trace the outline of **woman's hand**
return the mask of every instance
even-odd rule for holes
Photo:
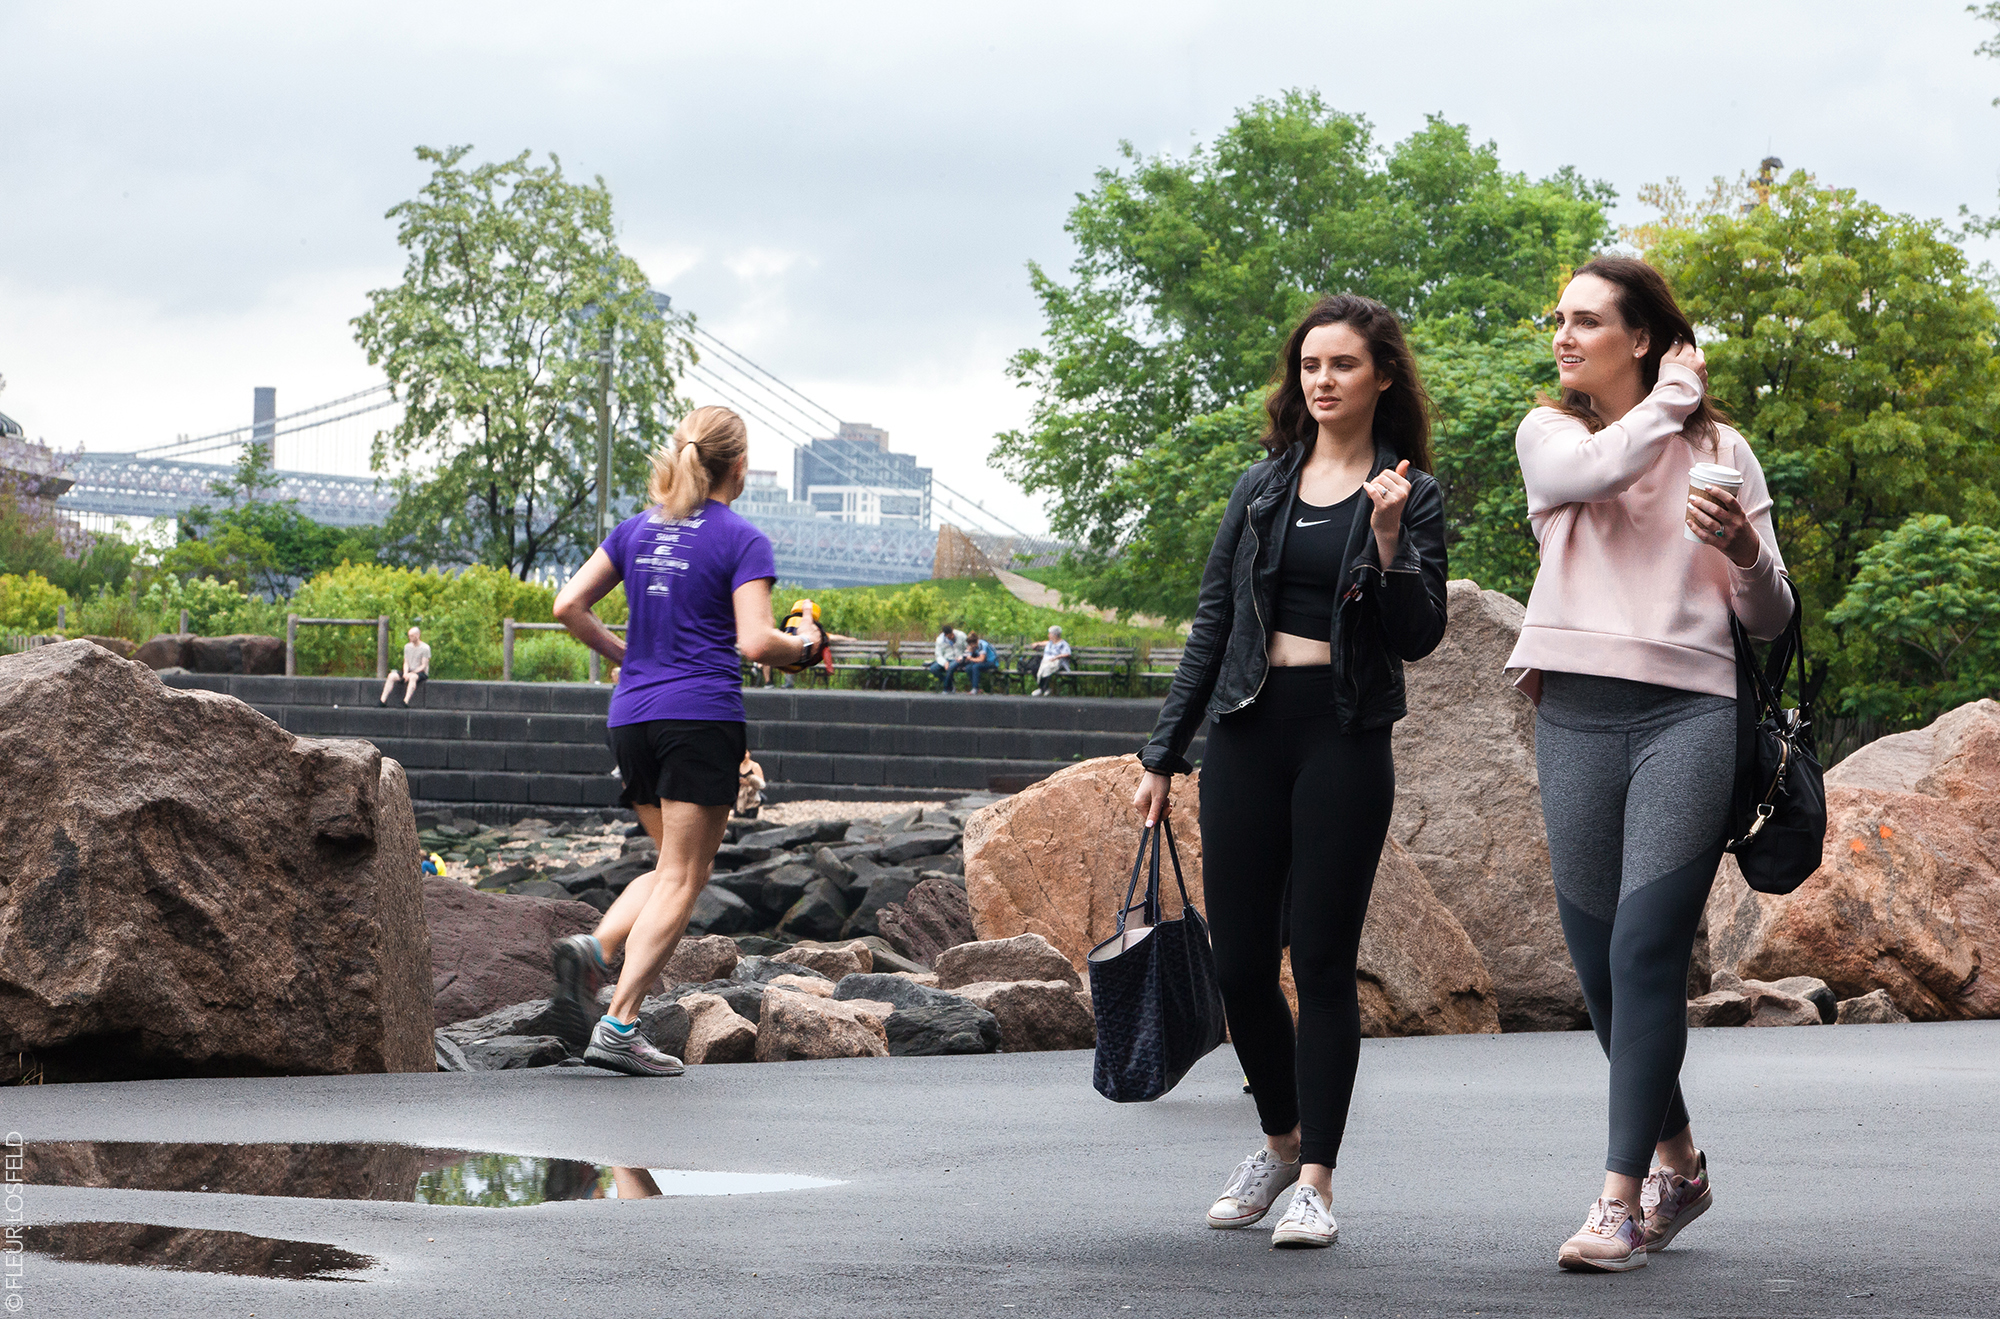
[[[1148,770],[1143,776],[1133,798],[1133,805],[1140,813],[1146,827],[1153,827],[1169,816],[1171,808],[1171,778]]]
[[[1761,541],[1732,493],[1714,487],[1702,487],[1703,494],[1689,496],[1686,523],[1703,542],[1719,549],[1738,567],[1746,570],[1754,566],[1761,551]]]
[[[1661,366],[1670,364],[1684,367],[1696,372],[1705,394],[1708,378],[1704,355],[1698,346],[1688,342],[1677,340],[1662,357]]]
[[[1379,565],[1386,570],[1395,557],[1399,545],[1402,515],[1413,486],[1405,477],[1411,463],[1404,459],[1393,469],[1385,469],[1361,486],[1372,502],[1371,526],[1377,545]]]

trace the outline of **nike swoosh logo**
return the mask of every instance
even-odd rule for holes
[[[1331,521],[1331,519],[1324,519],[1310,522],[1300,519],[1295,522],[1296,527],[1303,528],[1321,525]]]

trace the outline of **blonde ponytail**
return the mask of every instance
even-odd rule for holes
[[[693,409],[677,428],[670,442],[651,455],[652,474],[647,492],[662,516],[672,521],[690,517],[704,505],[714,489],[727,481],[734,466],[747,452],[747,430],[741,418],[727,407],[707,406]]]

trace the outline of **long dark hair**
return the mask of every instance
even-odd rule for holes
[[[1304,339],[1312,329],[1335,324],[1347,324],[1365,339],[1376,371],[1392,382],[1378,397],[1373,424],[1374,435],[1419,471],[1433,472],[1430,433],[1434,406],[1424,387],[1397,316],[1383,304],[1357,294],[1324,296],[1311,307],[1286,340],[1265,405],[1269,425],[1261,443],[1274,458],[1295,444],[1313,442],[1319,429],[1307,406],[1301,388],[1300,356]]]
[[[1640,363],[1642,386],[1648,394],[1657,383],[1663,357],[1676,341],[1695,344],[1694,328],[1677,303],[1669,283],[1659,271],[1640,259],[1607,255],[1593,259],[1573,272],[1571,279],[1590,274],[1609,282],[1616,289],[1615,298],[1619,315],[1629,328],[1647,332],[1648,348]],[[1700,403],[1684,424],[1682,432],[1703,448],[1715,449],[1719,425],[1729,422],[1726,415],[1705,392]],[[1587,393],[1565,387],[1555,399],[1542,393],[1538,402],[1581,420],[1593,434],[1607,425]]]

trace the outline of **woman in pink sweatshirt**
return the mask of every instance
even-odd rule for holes
[[[1722,854],[1735,758],[1736,680],[1730,613],[1759,639],[1777,636],[1794,609],[1770,518],[1771,500],[1756,457],[1705,394],[1706,369],[1692,330],[1662,275],[1641,261],[1607,256],[1579,268],[1559,300],[1553,344],[1562,391],[1522,421],[1516,438],[1541,562],[1510,668],[1524,670],[1517,685],[1537,704],[1537,763],[1559,913],[1594,1027],[1611,1063],[1607,1177],[1582,1229],[1559,1249],[1558,1263],[1567,1269],[1616,1272],[1637,1267],[1713,1203],[1706,1158],[1696,1147],[1677,1079],[1686,1048],[1685,987],[1694,934]],[[1742,479],[1734,495],[1721,483],[1690,492],[1690,470],[1699,462],[1734,470]]]

